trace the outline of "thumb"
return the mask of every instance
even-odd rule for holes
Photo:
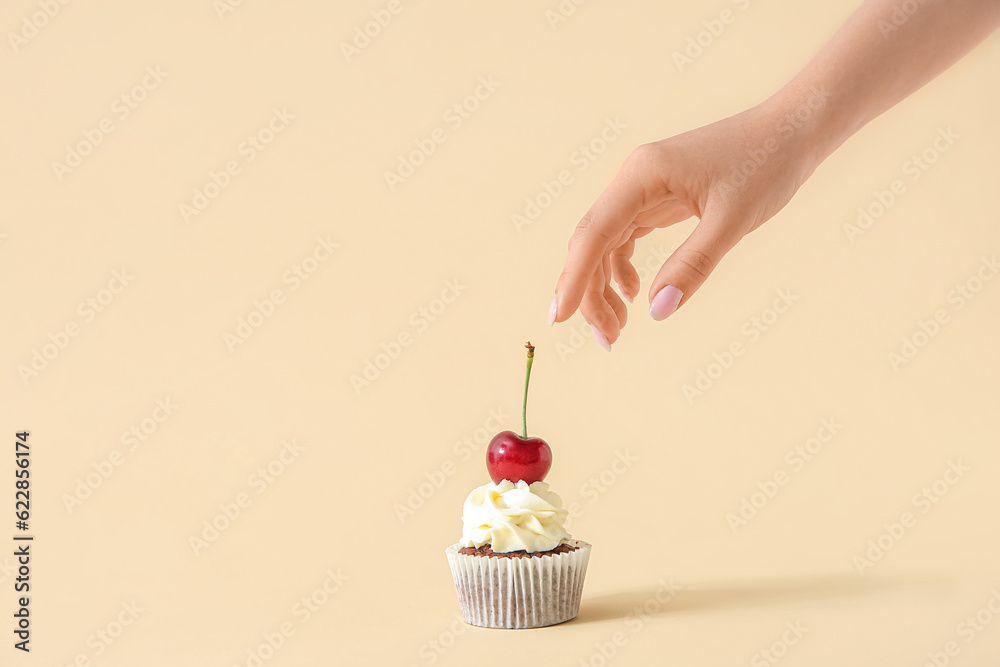
[[[742,227],[728,211],[706,210],[698,225],[692,233],[665,262],[654,279],[649,291],[650,313],[654,320],[663,320],[673,313],[681,304],[685,303],[706,280],[724,256],[743,237]]]

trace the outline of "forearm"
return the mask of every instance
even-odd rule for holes
[[[765,103],[786,114],[796,108],[816,90],[823,90],[827,96],[821,108],[815,111],[809,123],[810,146],[817,164],[868,122],[910,95],[952,65],[989,35],[1000,23],[1000,0],[867,0],[803,70],[779,92]]]

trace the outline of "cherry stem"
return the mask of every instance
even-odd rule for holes
[[[527,439],[526,412],[527,396],[531,370],[535,348],[531,344],[529,340],[525,346],[528,350],[527,354],[526,371],[524,390],[524,394],[522,410],[522,438]]]

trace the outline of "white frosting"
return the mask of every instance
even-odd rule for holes
[[[563,524],[568,512],[561,508],[561,500],[557,494],[548,490],[548,483],[536,482],[529,485],[521,480],[516,485],[505,479],[498,484],[489,483],[473,490],[465,501],[463,509],[463,531],[460,543],[463,547],[479,547],[489,543],[494,552],[501,553],[520,550],[531,552],[548,551],[568,541],[570,536],[565,530]]]

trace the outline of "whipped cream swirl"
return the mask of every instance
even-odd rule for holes
[[[494,552],[501,553],[520,550],[531,552],[548,551],[570,540],[563,524],[569,512],[561,508],[561,499],[543,482],[535,482],[530,485],[521,480],[516,484],[504,479],[499,484],[490,483],[473,490],[465,501],[463,509],[463,531],[460,545],[477,548],[489,543]]]

